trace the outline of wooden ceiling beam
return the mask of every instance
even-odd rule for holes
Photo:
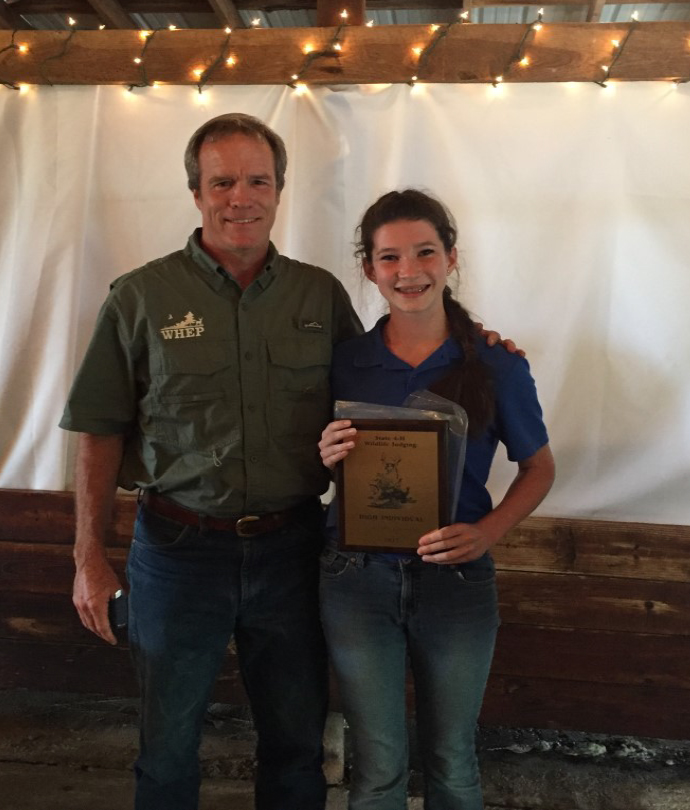
[[[208,0],[209,4],[212,8],[222,25],[235,29],[241,29],[246,27],[233,0]]]
[[[90,6],[100,19],[103,24],[112,29],[131,29],[137,27],[131,17],[126,12],[117,0],[87,0]]]
[[[428,46],[435,35],[427,25],[347,27],[341,35],[342,50],[330,54],[335,28],[246,29],[232,32],[229,51],[236,59],[232,68],[222,62],[204,80],[209,85],[289,84],[294,73],[309,85],[409,82],[417,74],[420,82],[487,83],[502,75],[505,82],[602,82],[602,65],[611,64],[613,39],[622,41],[631,28],[631,23],[581,24],[546,24],[540,32],[529,32],[522,52],[530,59],[527,68],[515,64],[515,55],[526,32],[524,24],[454,25],[422,61],[414,53],[412,48]],[[132,62],[141,51],[141,40],[135,31],[75,31],[65,49],[66,32],[29,31],[22,34],[22,41],[30,47],[26,54],[10,53],[0,63],[0,81],[33,84],[139,84],[144,74],[147,81],[193,86],[200,78],[195,72],[216,64],[228,41],[222,30],[160,30],[148,48],[143,67]],[[611,81],[690,79],[690,21],[638,23],[616,61]],[[303,48],[308,42],[320,56],[306,64]],[[0,49],[10,43],[11,33],[0,30]]]

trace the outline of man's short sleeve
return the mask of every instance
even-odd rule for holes
[[[60,424],[63,429],[100,435],[122,434],[127,432],[136,419],[137,407],[134,362],[131,347],[123,336],[119,315],[110,295],[100,311],[92,338],[71,389]]]

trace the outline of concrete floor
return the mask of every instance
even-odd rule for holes
[[[690,810],[690,743],[669,742],[515,730],[484,730],[479,737],[479,750],[487,810]],[[132,807],[131,766],[137,747],[136,706],[132,701],[89,698],[55,693],[48,695],[17,690],[0,693],[0,810],[118,810]],[[208,713],[201,758],[204,775],[201,810],[253,810],[252,778],[254,738],[251,725],[243,711],[215,705]],[[330,788],[328,810],[347,810],[346,782]],[[409,810],[422,810],[419,776],[412,774]],[[338,779],[338,752],[331,747],[331,779]]]

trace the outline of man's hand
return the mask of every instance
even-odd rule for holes
[[[500,333],[492,330],[486,330],[481,322],[475,322],[475,327],[480,335],[485,338],[488,346],[492,347],[498,344],[502,345],[509,353],[517,353],[520,357],[525,357],[526,354],[524,350],[517,348],[516,344],[510,339],[502,339]]]
[[[493,543],[493,539],[484,532],[479,524],[456,523],[429,533],[420,538],[417,553],[426,562],[445,564],[463,563],[478,559],[488,550]]]
[[[89,630],[114,646],[118,642],[109,626],[108,613],[108,601],[121,587],[120,583],[110,564],[104,558],[85,563],[78,567],[75,577],[73,591],[73,602],[77,610],[83,625]]]

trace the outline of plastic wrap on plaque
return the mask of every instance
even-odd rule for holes
[[[401,407],[338,400],[335,404],[335,419],[350,419],[358,430],[356,446],[336,468],[340,540],[342,548],[373,551],[411,551],[417,547],[419,537],[427,532],[451,522],[458,502],[465,456],[467,416],[459,405],[428,391],[419,391],[411,395]]]

